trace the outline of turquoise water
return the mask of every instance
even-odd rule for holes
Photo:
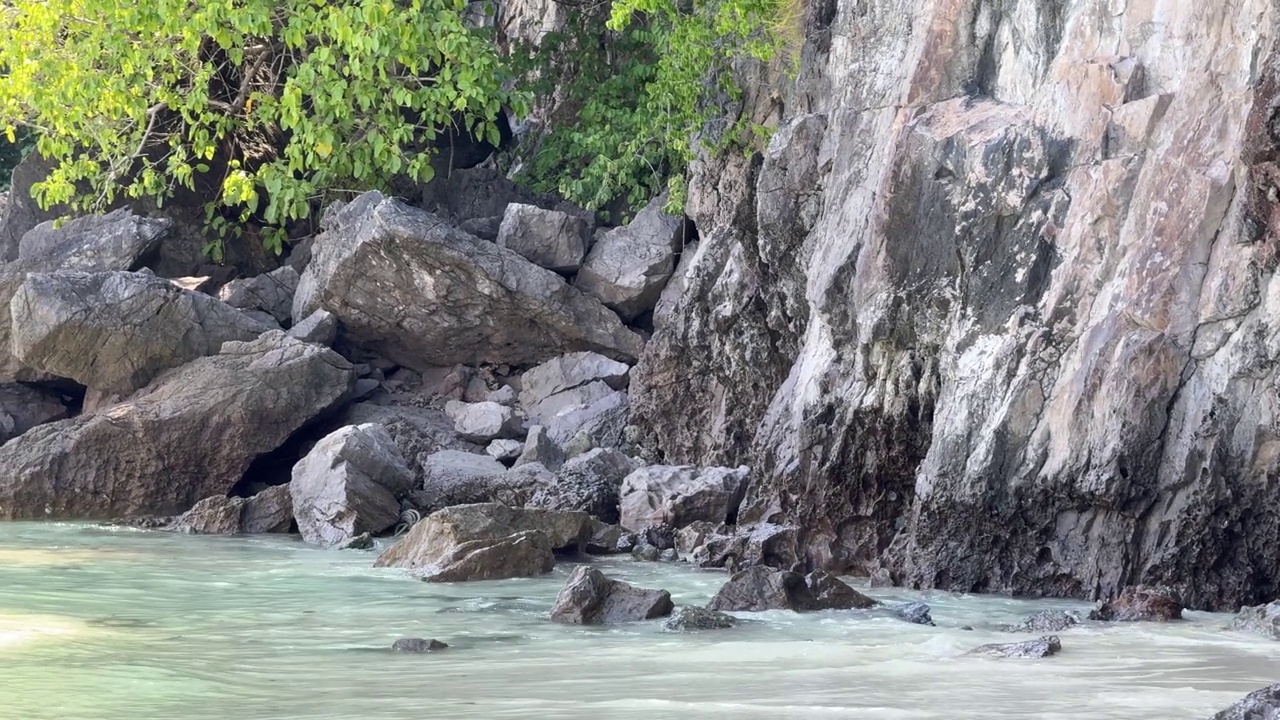
[[[316,550],[284,537],[198,537],[67,524],[0,524],[0,720],[406,720],[422,718],[862,718],[877,719],[1039,718],[1202,719],[1255,688],[1280,679],[1280,644],[1225,631],[1229,616],[1191,613],[1189,622],[1169,626],[1136,624],[1088,627],[1062,633],[1063,654],[1040,661],[993,660],[962,655],[977,644],[1025,638],[993,628],[1048,606],[1084,610],[1085,604],[863,589],[884,600],[923,599],[932,605],[937,629],[859,613],[762,613],[741,629],[691,635],[664,634],[658,621],[605,630],[555,625],[545,617],[570,565],[540,579],[446,585],[420,583],[392,570],[372,569],[372,553]],[[726,577],[680,565],[606,560],[598,563],[608,575],[671,591],[677,603],[703,603]],[[385,649],[402,636],[435,637],[453,646],[443,654],[399,655]]]

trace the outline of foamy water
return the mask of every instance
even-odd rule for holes
[[[545,617],[571,566],[539,579],[441,585],[417,582],[393,570],[372,570],[372,553],[316,550],[286,538],[195,537],[62,524],[0,524],[0,718],[7,720],[410,720],[423,718],[864,718],[877,720],[991,718],[1170,720],[1205,718],[1252,690],[1280,679],[1280,643],[1227,631],[1229,616],[1191,612],[1185,623],[1092,625],[1061,633],[1063,652],[1034,662],[964,656],[975,645],[1029,638],[997,629],[1047,607],[1087,611],[1086,604],[860,589],[881,600],[929,602],[939,627],[918,626],[862,612],[740,614],[755,620],[732,630],[690,634],[664,633],[660,621],[601,629],[552,624]],[[677,603],[704,603],[726,578],[680,565],[609,559],[597,563],[608,575],[671,591]],[[401,656],[385,649],[402,636],[439,638],[453,646],[445,653]]]

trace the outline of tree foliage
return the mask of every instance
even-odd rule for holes
[[[496,142],[495,118],[504,104],[521,110],[522,99],[508,90],[503,63],[487,33],[466,27],[466,0],[152,0],[130,4],[113,0],[9,0],[0,10],[0,75],[0,123],[11,139],[20,127],[37,131],[39,151],[59,166],[34,192],[42,205],[68,203],[78,210],[98,210],[122,196],[166,199],[179,189],[207,183],[216,199],[207,206],[211,221],[228,221],[220,208],[233,208],[231,222],[254,216],[274,228],[309,215],[326,191],[384,186],[395,175],[423,182],[431,178],[430,144],[444,128],[455,127]],[[279,250],[279,234],[265,234],[268,244]]]

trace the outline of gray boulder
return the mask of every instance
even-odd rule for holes
[[[507,207],[497,234],[496,244],[514,251],[536,265],[563,274],[571,274],[577,272],[586,253],[591,230],[584,219],[566,213],[543,209],[532,205],[513,203]]]
[[[663,625],[664,630],[675,632],[689,632],[732,628],[738,624],[738,620],[732,616],[725,613],[694,606],[683,606],[676,609],[673,615]]]
[[[551,423],[557,415],[564,411],[590,405],[611,395],[615,392],[609,385],[602,381],[594,381],[587,384],[563,391],[550,396],[526,410],[532,422],[547,424]]]
[[[634,537],[619,526],[605,523],[596,518],[593,521],[593,530],[592,535],[586,546],[586,552],[593,555],[607,555],[631,552],[635,544]]]
[[[865,609],[877,605],[876,601],[860,593],[837,577],[823,571],[812,571],[805,579],[814,601],[812,606],[813,610],[834,610]]]
[[[397,652],[412,653],[423,653],[438,652],[447,649],[449,646],[445,643],[434,639],[414,638],[400,638],[395,641],[392,646],[392,650]]]
[[[1274,684],[1251,693],[1232,706],[1214,715],[1210,720],[1280,720],[1280,684]]]
[[[555,442],[551,440],[546,428],[540,425],[534,425],[529,428],[523,450],[515,462],[516,466],[533,463],[538,463],[553,471],[559,469],[565,461],[564,451]]]
[[[578,510],[583,511],[607,523],[617,523],[619,519],[619,490],[624,479],[633,468],[629,458],[617,450],[609,449],[596,449],[567,461],[556,474],[554,480],[538,489],[528,502],[527,507],[555,510]]]
[[[456,432],[464,439],[476,443],[485,444],[496,439],[508,439],[524,437],[524,420],[510,407],[494,402],[485,402],[471,403],[452,400],[446,403],[445,412],[453,421]]]
[[[337,336],[338,322],[336,316],[325,310],[320,309],[313,312],[300,322],[293,325],[288,332],[290,336],[303,341],[327,346],[332,345]]]
[[[933,626],[935,625],[931,616],[931,609],[929,605],[921,602],[912,602],[889,608],[890,613],[894,616],[909,623]]]
[[[674,607],[669,593],[664,590],[643,589],[622,581],[608,578],[595,568],[581,565],[575,570],[558,595],[550,614],[552,621],[582,625],[601,625],[640,621],[670,615]]]
[[[527,371],[520,378],[521,386],[519,396],[520,404],[531,417],[556,414],[541,408],[548,399],[571,390],[599,382],[614,390],[624,389],[627,385],[630,367],[595,352],[576,352],[557,357]],[[561,409],[568,405],[557,403]]]
[[[663,198],[652,202],[635,217],[629,225],[608,231],[596,241],[579,271],[575,284],[584,291],[600,300],[627,320],[632,320],[654,308],[675,268],[675,258],[681,238],[682,220],[662,213]]]
[[[40,425],[62,419],[68,416],[68,410],[60,394],[38,387],[14,383],[0,385],[0,445]]]
[[[426,477],[422,461],[431,454],[444,450],[460,450],[472,455],[481,450],[473,444],[465,442],[456,435],[452,421],[443,411],[426,405],[420,396],[386,396],[350,405],[325,426],[330,431],[349,425],[372,423],[384,425],[406,462],[415,473],[415,484],[421,488]]]
[[[537,466],[528,466],[519,472],[510,471],[492,456],[454,450],[443,450],[426,456],[420,459],[423,472],[422,487],[412,495],[416,505],[424,510],[431,511],[449,506],[493,502],[521,507],[532,492],[532,488],[550,478],[550,473]]]
[[[246,534],[285,533],[289,532],[294,522],[292,496],[289,484],[282,484],[264,489],[247,500],[241,516],[241,531]]]
[[[798,529],[793,526],[764,523],[756,525],[734,527],[723,532],[714,532],[707,536],[703,544],[693,550],[691,561],[702,568],[727,568],[733,571],[755,565],[763,565],[781,568],[791,568],[799,562],[801,551],[798,539]]]
[[[251,340],[270,328],[209,296],[185,290],[150,274],[120,272],[92,273],[86,272],[29,273],[11,300],[12,324],[11,347],[16,358],[28,367],[70,379],[104,394],[126,396],[149,383],[161,371],[179,366],[200,357],[216,354],[225,342]]]
[[[279,323],[289,323],[291,316],[293,299],[301,275],[295,268],[286,265],[268,273],[251,278],[245,278],[231,281],[220,289],[217,297],[229,306],[245,310],[252,310],[264,312],[272,316]]]
[[[1265,604],[1242,607],[1233,622],[1233,629],[1258,635],[1274,640],[1280,640],[1280,600]]]
[[[247,501],[243,498],[234,498],[223,495],[207,497],[196,503],[193,507],[178,518],[170,528],[175,531],[190,534],[230,535],[242,533],[242,515]]]
[[[1022,623],[1009,629],[1015,632],[1023,632],[1046,633],[1061,632],[1078,625],[1078,618],[1073,614],[1059,610],[1044,610],[1025,618]]]
[[[630,409],[628,393],[615,391],[589,404],[561,410],[547,424],[549,438],[569,452],[570,446],[581,442],[584,437],[589,440],[591,447],[621,447]]]
[[[226,342],[218,355],[200,358],[158,377],[151,385],[106,411],[40,426],[0,447],[0,519],[106,518],[139,515],[170,515],[182,512],[204,497],[227,494],[242,478],[254,459],[279,447],[301,427],[337,405],[347,394],[352,377],[351,364],[329,349],[296,341],[275,330],[249,342]]]
[[[1061,644],[1058,636],[1044,636],[1037,639],[1014,643],[988,644],[980,646],[969,652],[970,655],[979,655],[996,658],[1036,659],[1052,656],[1061,650]]]
[[[780,609],[803,611],[814,609],[816,602],[804,577],[794,572],[761,566],[754,566],[737,573],[720,589],[707,605],[707,609],[722,611],[762,611]]]
[[[34,271],[82,271],[133,270],[147,257],[155,253],[172,226],[169,220],[136,216],[124,208],[102,215],[83,216],[57,226],[54,221],[45,221],[24,234],[18,245],[17,265],[21,268]]]
[[[364,532],[379,533],[396,525],[400,511],[399,499],[413,488],[413,475],[384,427],[374,424],[345,427],[323,438],[293,468],[290,488],[294,518],[305,542],[324,547],[337,546]]]
[[[525,443],[519,440],[503,439],[497,439],[489,443],[486,447],[486,454],[501,462],[512,462],[518,459],[523,452]]]
[[[566,352],[592,350],[633,362],[642,350],[643,340],[598,301],[567,285],[561,276],[532,264],[513,252],[459,231],[432,215],[374,193],[366,193],[337,212],[336,222],[316,239],[312,261],[300,281],[292,316],[305,317],[317,309],[327,309],[340,319],[345,337],[403,366],[417,369],[461,363],[534,364]]]
[[[704,521],[718,524],[734,521],[747,489],[749,470],[744,467],[735,469],[716,467],[699,469],[691,466],[650,466],[633,471],[623,481],[621,491],[621,524],[631,530],[638,530],[650,525],[667,525],[678,529],[696,521]]]

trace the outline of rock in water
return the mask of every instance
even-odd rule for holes
[[[1058,636],[1045,636],[1034,640],[1012,643],[982,645],[967,653],[973,655],[981,655],[1000,658],[1042,658],[1052,656],[1061,650],[1061,644]]]
[[[1045,610],[1028,617],[1019,625],[1010,629],[1015,632],[1061,632],[1077,625],[1079,619],[1074,615],[1065,611],[1055,610]]]
[[[412,638],[400,638],[395,641],[392,646],[392,650],[399,652],[412,653],[425,653],[436,652],[449,648],[447,644],[434,639]]]
[[[570,214],[519,203],[512,203],[507,207],[497,235],[497,245],[514,251],[538,266],[563,274],[571,274],[577,272],[586,253],[590,229],[585,220]]]
[[[551,619],[558,622],[583,625],[603,625],[646,620],[670,615],[674,607],[669,593],[664,590],[642,589],[621,581],[608,578],[595,568],[588,566],[580,566],[575,570],[558,595],[551,611]]]
[[[598,239],[587,256],[577,276],[576,286],[601,300],[627,320],[635,319],[653,309],[675,268],[675,257],[681,239],[682,220],[662,213],[664,198],[657,198],[641,211],[627,226],[610,230]]]
[[[931,617],[931,609],[929,605],[921,602],[913,602],[897,606],[890,609],[893,615],[909,623],[934,626],[935,624]]]
[[[1267,604],[1241,608],[1233,622],[1233,629],[1252,633],[1275,640],[1280,640],[1280,601],[1274,601]]]
[[[684,606],[677,609],[668,621],[663,624],[666,631],[683,632],[724,629],[732,628],[738,624],[737,619],[725,613],[694,606]]]
[[[625,528],[635,531],[651,525],[664,525],[680,528],[697,521],[705,521],[718,524],[734,521],[747,488],[749,473],[745,466],[736,469],[717,467],[699,469],[689,466],[651,466],[638,469],[627,476],[622,484],[620,500],[621,523]]]
[[[352,378],[351,365],[331,350],[292,339],[275,330],[251,342],[228,342],[218,355],[202,358],[166,373],[125,402],[94,414],[42,425],[0,447],[0,519],[104,518],[143,515],[172,515],[188,509],[200,498],[229,493],[256,457],[276,449],[300,427],[330,409],[345,396]]]
[[[536,576],[550,571],[554,563],[553,550],[582,551],[591,535],[592,524],[587,514],[518,509],[492,503],[455,506],[438,511],[419,521],[400,542],[383,551],[375,563],[375,567],[400,567],[425,580],[445,582]]]
[[[1253,692],[1234,705],[1214,715],[1210,720],[1280,720],[1280,684],[1274,684]]]
[[[1167,589],[1147,586],[1129,586],[1119,596],[1101,603],[1089,616],[1089,620],[1114,621],[1120,622],[1133,621],[1143,621],[1166,622],[1182,619],[1182,606],[1176,594]]]
[[[374,192],[364,194],[338,211],[334,223],[316,239],[312,260],[298,286],[292,316],[305,317],[320,307],[337,315],[346,337],[402,365],[419,370],[462,363],[535,364],[566,352],[590,350],[633,362],[642,350],[643,340],[598,301],[567,285],[561,276],[533,264],[513,252],[459,231],[430,213],[417,210]]]
[[[877,602],[860,593],[838,578],[823,571],[814,571],[804,578],[814,599],[813,610],[831,610],[864,609],[874,606]]]
[[[21,435],[36,426],[62,419],[68,416],[68,409],[59,394],[36,387],[14,383],[12,384],[0,384],[0,445],[15,437]]]
[[[203,499],[176,520],[170,529],[180,532],[192,534],[203,534],[224,535],[239,534],[242,530],[242,514],[247,501],[243,498],[233,498],[222,495]]]
[[[393,527],[398,520],[400,511],[399,501],[412,487],[414,477],[384,427],[374,424],[345,427],[325,437],[293,467],[290,485],[294,517],[305,542],[324,547],[339,545],[362,533],[378,533]]]
[[[761,611],[777,609],[788,609],[798,611],[805,611],[814,609],[816,602],[803,576],[796,573],[763,566],[753,566],[734,575],[717,593],[706,606],[708,610],[729,611]]]
[[[241,516],[242,532],[248,534],[277,533],[288,533],[294,523],[291,491],[288,483],[265,489],[248,499]]]

